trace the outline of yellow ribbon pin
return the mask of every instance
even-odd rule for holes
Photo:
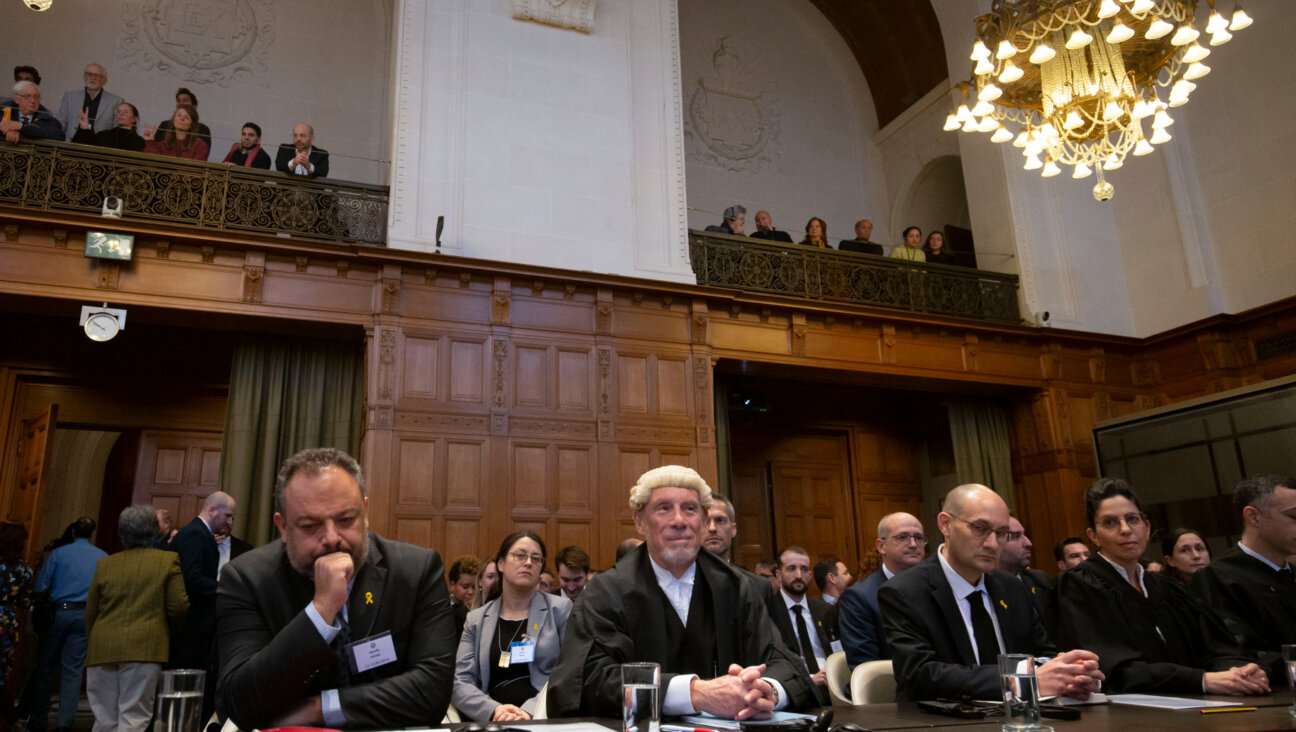
[[[1006,610],[1008,606],[1007,605],[1005,601],[1001,599],[1000,602],[1001,606]]]
[[[372,592],[366,592],[365,597],[365,605],[373,605],[373,599]]]
[[[533,630],[538,630],[539,626],[537,622],[536,624],[533,624]]]

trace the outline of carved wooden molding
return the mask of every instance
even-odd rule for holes
[[[489,418],[482,416],[473,416],[434,414],[402,411],[396,414],[396,426],[403,429],[414,429],[432,431],[446,431],[458,434],[472,433],[482,435],[489,434],[491,426]]]
[[[880,358],[883,363],[896,363],[897,359],[896,349],[897,339],[896,330],[894,324],[883,324],[881,328]]]
[[[96,287],[103,289],[119,289],[120,271],[120,263],[116,261],[102,260],[97,260],[97,274]]]
[[[309,260],[307,256],[297,256],[295,259],[295,272],[303,273],[307,271]]]
[[[509,420],[509,434],[514,435],[565,437],[591,439],[595,436],[596,426],[592,423],[567,421],[513,418]]]
[[[400,279],[392,278],[384,278],[382,281],[382,302],[381,309],[383,314],[398,314],[399,308],[399,298],[401,282]]]
[[[977,336],[973,334],[965,334],[964,343],[962,349],[963,367],[965,371],[974,372],[978,370],[977,360],[979,355],[979,340]]]
[[[496,339],[493,343],[493,403],[495,407],[502,408],[506,406],[505,383],[508,343],[502,339]]]
[[[493,294],[491,316],[493,325],[507,325],[509,321],[510,308],[511,302],[511,291],[498,289]]]
[[[6,242],[15,242],[18,240],[19,226],[16,224],[6,224],[4,227],[4,234]]]
[[[395,351],[397,339],[397,333],[395,328],[380,328],[379,336],[378,388],[377,393],[378,399],[388,403],[393,399],[394,393],[393,387],[395,363]]]
[[[156,251],[156,255],[158,259],[168,259],[171,247],[171,242],[167,240],[158,240],[155,245]]]
[[[693,444],[696,432],[690,428],[682,428],[678,429],[627,425],[617,425],[614,431],[616,441],[625,442],[655,444],[665,443],[684,444]]]
[[[596,0],[510,0],[513,19],[524,21],[531,21],[564,29],[587,33],[591,33],[594,26],[594,15]]]
[[[802,356],[806,355],[806,340],[807,330],[806,317],[804,313],[794,313],[791,318],[791,355]]]
[[[1095,383],[1106,383],[1106,356],[1104,350],[1100,347],[1096,347],[1091,350],[1091,354],[1088,363],[1091,381]]]
[[[336,277],[346,277],[349,269],[349,262],[345,260],[338,260],[336,263]]]
[[[215,252],[216,250],[214,246],[204,246],[201,248],[202,256],[202,261],[205,263],[212,263],[214,260]]]
[[[263,281],[265,272],[265,268],[261,266],[244,265],[244,273],[242,298],[243,302],[258,303],[262,302]]]
[[[598,351],[599,387],[599,414],[605,416],[610,415],[611,383],[611,372],[612,350],[601,347]]]
[[[53,233],[56,248],[67,248],[68,235],[70,233],[64,229],[55,229]]]

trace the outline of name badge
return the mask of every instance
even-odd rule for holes
[[[361,673],[396,661],[397,657],[390,631],[386,631],[362,640],[351,643],[346,646],[346,657],[353,673]]]
[[[830,642],[831,651],[834,653],[841,652],[843,651],[843,642],[839,640],[835,640]]]
[[[530,640],[516,641],[510,644],[510,663],[529,663],[534,661],[536,647],[534,641]]]

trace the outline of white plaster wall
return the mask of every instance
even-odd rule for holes
[[[596,5],[593,33],[586,34],[513,18],[505,0],[402,0],[396,38],[397,91],[390,242],[394,246],[427,250],[434,248],[436,216],[447,217],[442,251],[472,257],[693,282],[686,253],[675,9],[674,0],[604,0]]]
[[[687,151],[689,226],[699,229],[720,222],[724,208],[737,202],[747,208],[747,232],[755,231],[753,218],[758,209],[768,209],[777,228],[787,230],[798,242],[811,215],[826,219],[830,241],[853,237],[853,222],[868,217],[875,223],[875,241],[891,227],[882,156],[872,139],[878,128],[875,110],[863,74],[843,40],[809,0],[685,0],[680,3],[681,64]]]
[[[374,183],[386,182],[388,165],[389,51],[392,0],[211,0],[190,4],[169,0],[55,0],[52,9],[38,14],[11,0],[0,3],[0,69],[7,81],[14,65],[31,64],[42,73],[42,103],[56,114],[64,91],[83,88],[82,73],[87,63],[98,62],[108,69],[107,89],[138,106],[142,124],[154,125],[171,116],[176,88],[188,87],[198,96],[200,120],[213,130],[212,158],[219,163],[248,120],[259,124],[272,159],[279,142],[291,142],[292,125],[303,121],[316,127],[316,143],[330,152],[331,177]]]

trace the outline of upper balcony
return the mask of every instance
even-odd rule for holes
[[[0,205],[42,210],[100,215],[106,196],[120,197],[127,218],[215,232],[244,232],[330,242],[385,246],[389,187],[325,179],[311,179],[273,172],[74,144],[41,141],[14,145],[0,143]]]

